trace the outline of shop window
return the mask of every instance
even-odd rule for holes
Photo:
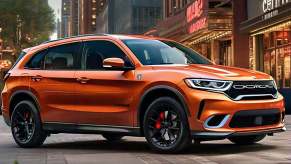
[[[279,88],[287,88],[291,87],[291,78],[290,80],[291,72],[291,41],[290,43],[291,35],[291,27],[284,27],[286,28],[278,29],[279,30],[269,32],[264,34],[264,38],[263,42],[264,46],[264,72],[269,74],[273,76],[276,81]]]

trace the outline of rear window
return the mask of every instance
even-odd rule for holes
[[[19,55],[17,59],[13,65],[10,69],[13,69],[18,63],[26,54],[26,52],[22,51]]]

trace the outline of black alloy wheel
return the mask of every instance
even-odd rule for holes
[[[29,101],[21,101],[15,106],[11,119],[11,128],[12,134],[16,143],[21,147],[35,147],[39,146],[43,143],[47,136],[47,134],[42,130],[41,126],[41,122],[36,108],[34,104]]]
[[[178,152],[186,148],[191,142],[191,138],[189,134],[189,130],[187,121],[187,117],[184,110],[181,106],[175,99],[167,97],[162,97],[154,101],[149,107],[145,115],[144,124],[144,134],[152,149],[161,152],[169,153],[173,153]]]

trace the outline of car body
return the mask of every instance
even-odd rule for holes
[[[156,117],[155,128],[162,129],[165,136],[159,137],[166,141],[172,135],[160,126],[166,126],[166,117],[170,114],[170,119],[178,117],[181,122],[176,121],[168,124],[179,126],[186,131],[187,138],[193,138],[198,141],[229,138],[233,140],[241,136],[262,136],[285,130],[284,121],[285,112],[283,98],[278,92],[274,81],[270,75],[253,70],[217,65],[200,56],[195,52],[173,41],[165,39],[141,36],[105,35],[90,35],[68,38],[41,44],[41,45],[24,50],[20,58],[6,76],[5,81],[5,86],[2,92],[2,106],[3,116],[7,124],[11,126],[11,120],[18,103],[22,101],[29,101],[35,107],[34,111],[39,119],[41,130],[47,134],[60,133],[94,133],[108,136],[115,135],[146,136],[145,124],[148,110],[155,107],[154,102],[158,104],[163,102],[170,107],[176,105],[179,110],[173,109],[175,114],[168,111],[163,111]],[[177,145],[173,146],[151,143],[152,148],[162,151],[178,151]],[[195,55],[189,58],[184,57],[189,53]],[[157,55],[159,50],[161,58],[155,59]],[[16,142],[21,146],[26,147],[20,142]],[[162,59],[164,63],[157,64]],[[174,63],[164,62],[174,60]],[[186,63],[193,60],[193,64]],[[32,105],[26,102],[27,107]],[[180,136],[177,132],[174,136]],[[155,60],[156,63],[149,63]],[[66,57],[70,53],[74,54]]]

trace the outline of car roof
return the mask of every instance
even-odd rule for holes
[[[168,39],[162,38],[150,36],[140,35],[130,35],[112,34],[88,34],[84,35],[81,35],[69,37],[63,38],[58,39],[44,42],[41,44],[34,47],[27,48],[22,51],[24,51],[26,52],[31,50],[40,49],[47,47],[51,45],[68,42],[78,41],[84,39],[84,40],[88,39],[92,39],[96,38],[96,39],[100,38],[104,38],[116,40],[116,39],[121,40],[136,39],[140,39],[159,40],[167,40],[171,41]]]

